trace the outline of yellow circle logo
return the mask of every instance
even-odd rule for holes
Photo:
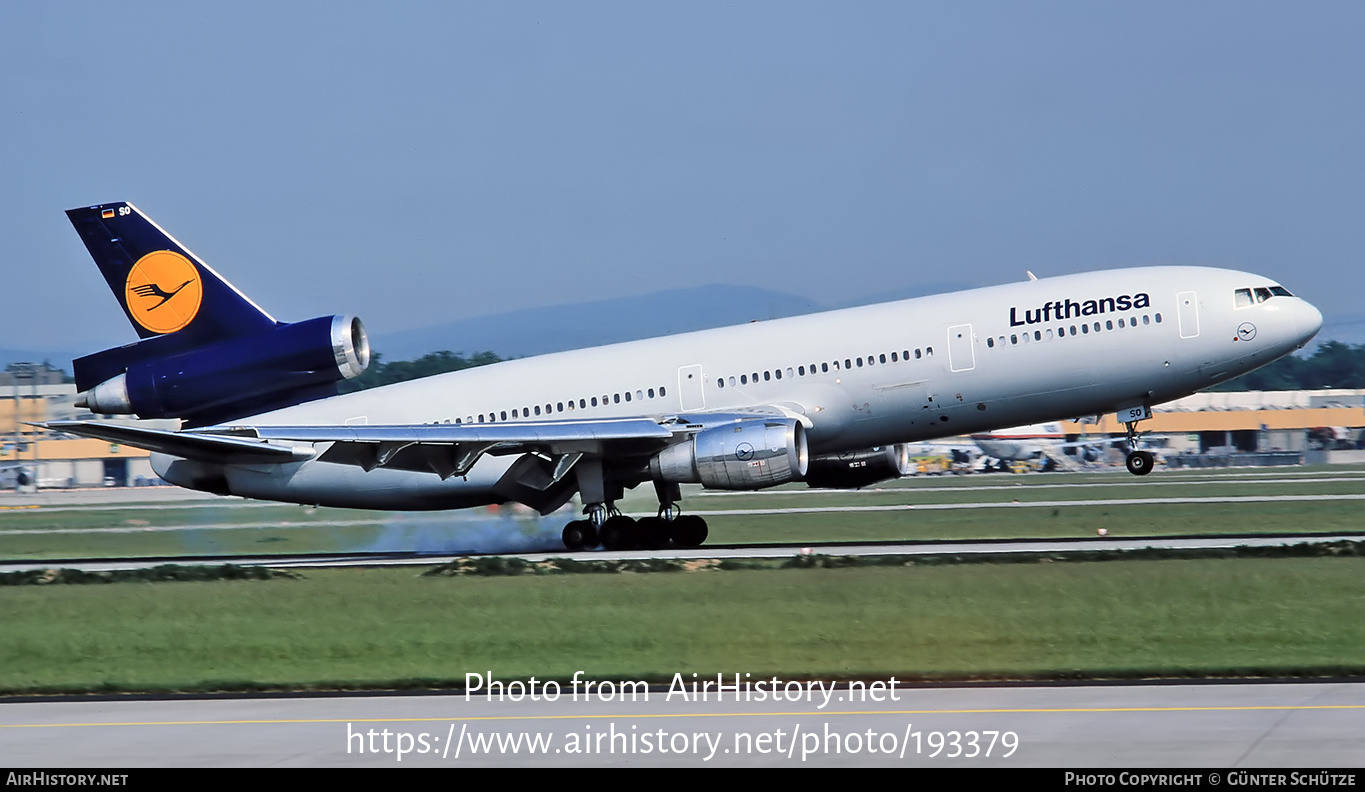
[[[150,331],[162,334],[178,331],[190,323],[198,313],[202,299],[202,282],[196,267],[181,254],[166,249],[146,254],[132,268],[127,278],[125,290],[125,301],[130,314],[138,324]]]

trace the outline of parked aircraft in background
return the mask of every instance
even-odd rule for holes
[[[167,481],[207,492],[298,503],[381,509],[450,509],[514,501],[548,514],[579,494],[585,514],[563,529],[566,546],[699,545],[708,533],[704,520],[679,513],[680,483],[747,491],[800,480],[815,488],[860,486],[906,473],[909,455],[901,443],[1114,411],[1129,429],[1128,469],[1147,474],[1153,457],[1135,446],[1136,426],[1157,405],[1251,370],[1305,345],[1321,327],[1321,313],[1267,278],[1243,272],[1193,267],[1153,267],[1078,274],[521,359],[338,396],[334,383],[363,372],[371,354],[361,322],[347,315],[284,324],[273,319],[128,203],[111,203],[67,212],[142,341],[82,357],[73,363],[83,404],[94,412],[183,419],[181,432],[89,421],[50,422],[49,428],[150,449],[154,470]],[[660,504],[657,516],[634,521],[615,509],[625,488],[652,483]]]
[[[992,432],[971,434],[971,439],[983,454],[1004,463],[1034,460],[1041,457],[1056,463],[1066,462],[1069,456],[1065,449],[1076,449],[1073,454],[1078,461],[1098,461],[1110,443],[1107,437],[1068,442],[1061,424],[1056,421],[997,430]]]

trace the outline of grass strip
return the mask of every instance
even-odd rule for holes
[[[0,590],[5,629],[0,645],[0,690],[7,693],[460,687],[466,673],[492,674],[501,679],[569,679],[576,670],[590,678],[666,681],[675,673],[776,675],[784,678],[1015,679],[1365,674],[1365,557],[1111,561],[1103,563],[954,563],[645,575],[416,576],[411,569],[314,570],[303,580],[193,582],[175,586],[12,586]]]

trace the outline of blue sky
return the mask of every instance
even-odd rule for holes
[[[62,213],[67,207],[130,200],[280,319],[355,312],[377,334],[509,310],[711,283],[757,284],[830,305],[934,283],[986,285],[1040,275],[1149,264],[1202,264],[1250,270],[1280,281],[1333,316],[1358,316],[1365,287],[1365,6],[1358,3],[912,3],[385,3],[312,2],[156,3],[121,1],[0,5],[0,186],[4,311],[0,347],[96,349],[135,339]]]

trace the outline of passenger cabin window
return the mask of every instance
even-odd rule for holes
[[[1237,289],[1235,292],[1235,308],[1239,309],[1251,306],[1253,303],[1251,289]]]

